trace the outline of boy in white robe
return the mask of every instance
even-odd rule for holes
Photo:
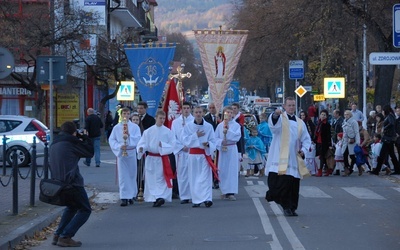
[[[172,153],[175,145],[175,137],[171,130],[163,125],[166,117],[165,112],[159,109],[156,114],[156,124],[145,130],[138,144],[137,149],[139,158],[141,158],[146,151],[147,153],[145,164],[145,181],[144,198],[145,202],[153,202],[153,207],[159,207],[165,203],[165,201],[172,202],[172,179],[174,178],[170,164],[168,155]]]
[[[238,162],[239,154],[237,144],[241,137],[241,127],[239,123],[232,119],[233,115],[233,111],[231,107],[226,107],[224,111],[224,121],[219,124],[218,125],[215,132],[216,145],[218,152],[218,162],[219,176],[220,182],[219,186],[222,193],[222,198],[226,198],[232,201],[236,201],[236,197],[233,195],[238,193],[238,181],[239,176],[238,172],[239,168],[239,160]]]
[[[305,152],[311,147],[311,140],[305,123],[295,115],[296,103],[294,97],[287,97],[284,104],[285,112],[280,109],[276,109],[270,116],[268,121],[273,137],[267,161],[268,179],[268,190],[265,197],[268,202],[273,201],[282,206],[283,210],[285,216],[299,216],[296,212],[298,205],[300,182],[303,173],[301,167],[303,165],[308,175],[308,172],[303,161]]]
[[[123,121],[114,126],[114,127],[109,138],[109,144],[111,149],[117,158],[117,171],[119,186],[120,198],[122,201],[121,206],[127,206],[128,202],[133,205],[133,199],[137,194],[137,167],[136,148],[141,136],[139,125],[133,123],[129,120],[130,112],[129,108],[123,108],[121,114]]]
[[[215,142],[213,126],[203,119],[203,108],[199,106],[194,109],[195,120],[185,125],[182,135],[182,140],[185,146],[189,148],[189,154],[188,161],[189,159],[188,175],[193,206],[194,207],[199,207],[203,202],[207,208],[212,206],[212,198],[213,172],[216,177],[217,175],[217,170],[213,163],[212,156],[215,150]]]
[[[181,135],[183,130],[186,125],[193,122],[194,118],[191,114],[191,106],[189,102],[184,102],[182,106],[182,115],[177,118],[173,120],[171,130],[174,134],[176,142],[175,144],[174,151],[176,163],[176,170],[179,193],[181,204],[187,204],[191,198],[190,186],[188,176],[188,158],[189,154],[188,149],[183,143]]]

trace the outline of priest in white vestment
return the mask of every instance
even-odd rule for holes
[[[195,120],[185,125],[182,135],[182,141],[185,146],[189,148],[188,176],[189,180],[191,196],[193,207],[199,207],[203,202],[207,208],[212,206],[212,198],[213,172],[216,177],[217,175],[217,169],[212,160],[212,156],[215,150],[215,140],[213,126],[203,119],[203,108],[199,106],[194,109]]]
[[[268,177],[268,185],[269,189],[266,194],[267,201],[273,201],[282,206],[283,210],[285,216],[297,216],[296,210],[298,206],[300,183],[302,176],[309,173],[304,163],[304,153],[311,147],[311,140],[305,123],[295,115],[296,103],[294,97],[287,97],[284,104],[285,112],[280,109],[275,110],[268,119],[268,124],[273,135],[266,166]]]
[[[133,123],[129,120],[130,112],[129,108],[122,108],[121,115],[123,121],[114,126],[114,127],[109,138],[109,144],[112,151],[117,158],[117,172],[118,178],[120,199],[122,200],[121,206],[127,206],[128,202],[133,205],[133,199],[137,194],[137,168],[136,147],[141,137],[140,129],[138,125]]]
[[[182,115],[177,118],[173,120],[172,124],[171,129],[175,137],[176,142],[175,144],[174,151],[176,163],[176,170],[179,193],[181,204],[187,204],[191,198],[190,186],[188,176],[188,158],[189,154],[188,149],[183,143],[182,136],[182,132],[185,126],[190,123],[193,123],[194,118],[191,114],[191,104],[185,101],[182,105]]]
[[[172,179],[174,178],[170,164],[168,155],[173,152],[175,144],[175,137],[171,130],[163,125],[166,117],[165,112],[159,109],[156,114],[156,124],[145,130],[138,144],[137,149],[139,158],[143,157],[143,153],[147,152],[145,164],[145,179],[144,198],[145,202],[153,202],[153,207],[159,207],[165,203],[165,201],[172,202]]]
[[[239,154],[237,144],[241,137],[241,127],[239,123],[232,119],[233,115],[233,111],[231,107],[226,107],[224,110],[224,121],[219,124],[218,125],[215,131],[216,145],[218,152],[218,162],[219,176],[220,182],[219,186],[222,193],[222,197],[233,201],[237,199],[234,195],[238,193],[239,169]]]

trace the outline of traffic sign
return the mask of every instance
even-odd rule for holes
[[[276,94],[282,94],[283,93],[283,89],[281,87],[277,87],[276,90]]]
[[[400,53],[398,52],[371,52],[369,56],[369,63],[372,65],[400,65]]]
[[[395,4],[393,7],[393,46],[397,48],[400,48],[400,4]]]
[[[5,48],[1,47],[0,48],[0,79],[6,78],[11,73],[14,68],[14,58],[10,51]]]
[[[305,93],[306,95],[307,90],[301,85],[295,90],[295,93],[301,98]]]
[[[50,80],[52,80],[53,85],[64,85],[67,83],[66,70],[66,56],[38,56],[36,60],[36,66],[37,74],[36,72],[37,80],[38,84],[50,84]],[[50,79],[50,59],[51,59],[52,69],[52,79]]]
[[[303,60],[291,60],[293,61],[289,61],[289,79],[303,79],[304,77],[304,64]]]
[[[325,99],[324,95],[314,95],[314,101],[325,101]]]
[[[336,77],[332,78],[324,78],[324,97],[327,98],[344,98],[345,96],[345,78],[343,77]]]

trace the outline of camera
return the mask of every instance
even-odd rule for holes
[[[76,137],[81,138],[83,138],[84,134],[84,133],[83,129],[77,129],[76,132]]]

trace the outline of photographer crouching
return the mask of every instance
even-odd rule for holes
[[[58,136],[54,139],[49,149],[51,177],[71,185],[71,188],[62,193],[67,204],[53,238],[52,244],[64,247],[78,247],[82,245],[81,241],[76,241],[72,239],[81,226],[87,221],[91,213],[91,208],[87,194],[84,188],[84,180],[79,170],[78,163],[81,158],[93,157],[94,153],[94,148],[91,141],[86,134],[78,133],[76,126],[72,121],[67,121],[61,125],[61,131]]]

